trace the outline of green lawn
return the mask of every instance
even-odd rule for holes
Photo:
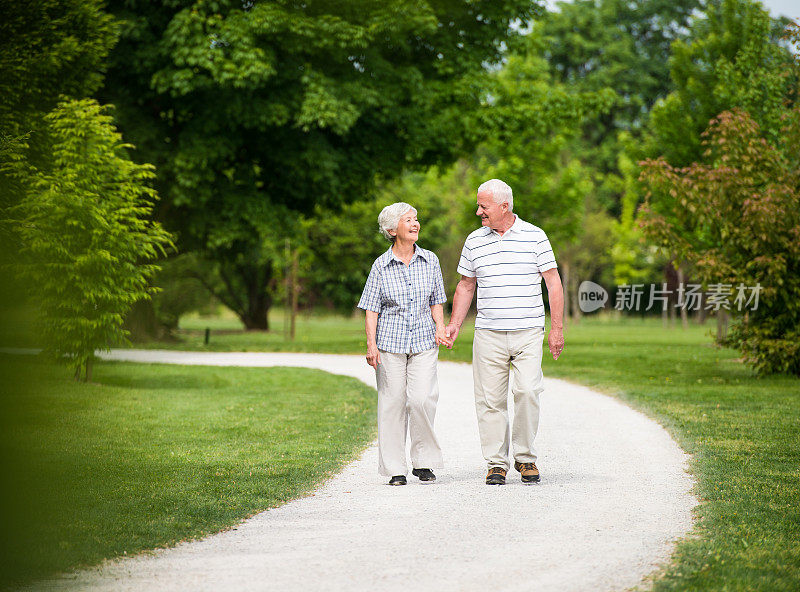
[[[714,347],[709,336],[714,324],[667,329],[656,319],[592,317],[567,328],[565,351],[556,363],[545,355],[544,374],[565,378],[615,395],[658,420],[693,457],[692,468],[698,483],[698,523],[693,533],[679,544],[672,565],[654,581],[654,590],[738,591],[761,590],[800,591],[800,380],[787,376],[758,377],[738,360],[736,351]],[[291,351],[312,351],[363,354],[365,346],[362,319],[321,315],[299,316],[295,342],[284,341],[279,310],[271,316],[274,333],[243,332],[234,317],[207,319],[192,316],[181,321],[181,342],[166,346],[181,349]],[[470,361],[472,330],[466,327],[453,351],[441,350],[440,359]],[[202,345],[204,327],[213,329],[209,346]],[[102,364],[100,377],[115,366]],[[230,369],[217,369],[218,376],[225,377]],[[150,377],[152,386],[160,385],[161,378]],[[165,347],[162,343],[146,347]]]
[[[225,529],[243,518],[306,493],[357,455],[374,437],[375,392],[359,381],[309,369],[196,367],[118,363],[97,363],[91,384],[74,383],[67,370],[26,356],[0,355],[4,385],[0,397],[0,453],[3,474],[1,587],[13,581],[45,576],[56,571],[95,563],[104,558],[128,554]]]

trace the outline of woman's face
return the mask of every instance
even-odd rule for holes
[[[418,236],[420,225],[413,210],[409,209],[400,219],[396,229],[393,234],[398,240],[415,242],[418,238]]]

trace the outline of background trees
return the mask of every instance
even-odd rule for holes
[[[786,31],[787,21],[772,19],[759,2],[752,0],[723,0],[718,3],[710,3],[705,14],[697,15],[693,20],[688,40],[678,40],[673,44],[670,60],[670,76],[674,90],[664,100],[653,107],[648,126],[647,152],[649,156],[663,155],[673,166],[684,166],[700,160],[703,152],[701,136],[708,126],[709,121],[723,111],[737,107],[746,110],[762,128],[762,132],[774,142],[781,135],[783,103],[796,83],[796,74],[791,73],[791,53],[779,41]]]
[[[152,291],[147,282],[157,269],[152,263],[171,243],[168,235],[150,218],[156,195],[150,185],[154,175],[151,165],[135,165],[126,155],[131,146],[124,143],[113,127],[112,118],[95,101],[83,98],[100,87],[105,59],[116,38],[116,26],[99,1],[46,0],[34,3],[3,2],[0,26],[0,186],[0,260],[5,280],[0,309],[22,300],[21,292],[26,292],[37,313],[39,341],[51,355],[74,366],[76,378],[89,379],[95,350],[124,342],[123,318],[134,303],[148,297]]]
[[[134,164],[125,157],[126,146],[114,128],[111,119],[94,100],[86,99],[61,102],[45,118],[52,159],[52,167],[32,171],[34,178],[31,189],[16,209],[19,213],[18,233],[25,258],[20,267],[22,276],[32,288],[32,300],[39,311],[43,342],[47,353],[73,366],[76,378],[91,379],[91,366],[96,350],[125,342],[124,315],[134,303],[148,297],[153,290],[147,283],[158,268],[151,262],[166,255],[166,248],[172,245],[169,235],[155,222],[151,221],[152,205],[157,197],[149,185],[154,175],[152,166]]]
[[[707,284],[724,284],[731,290],[731,310],[739,319],[724,342],[740,349],[748,361],[761,371],[800,374],[800,218],[800,109],[798,102],[800,59],[783,67],[783,75],[763,76],[761,89],[735,89],[748,96],[781,89],[786,93],[758,103],[755,116],[740,108],[721,113],[703,134],[703,159],[683,168],[671,166],[664,157],[644,162],[642,175],[648,186],[650,199],[642,208],[644,230],[651,238],[693,264],[699,277]],[[748,302],[758,296],[757,306],[742,314],[742,297]],[[789,40],[800,41],[797,25],[789,30]],[[750,57],[754,52],[752,43],[744,53]],[[757,116],[766,123],[762,126],[756,121]]]
[[[741,349],[747,360],[759,370],[800,374],[800,184],[796,138],[800,138],[800,110],[796,108],[785,117],[784,139],[776,146],[771,145],[749,113],[739,110],[725,112],[715,119],[705,135],[706,159],[709,164],[697,163],[682,169],[672,167],[662,159],[646,162],[643,174],[653,192],[668,192],[676,200],[672,217],[660,215],[644,205],[645,229],[649,236],[676,252],[679,257],[694,264],[697,275],[707,284],[722,284],[730,295],[730,304],[724,305],[740,317],[725,343]]]
[[[548,230],[577,316],[576,287],[584,278],[607,284],[713,279],[678,237],[690,242],[695,254],[711,249],[721,235],[686,207],[687,200],[731,200],[737,172],[722,182],[717,151],[703,152],[702,132],[725,111],[738,114],[715,126],[732,125],[750,151],[791,153],[786,115],[795,105],[798,76],[787,44],[779,39],[786,24],[771,18],[755,0],[635,0],[580,0],[546,11],[526,0],[474,4],[468,0],[312,2],[110,1],[106,15],[98,3],[49,0],[30,6],[9,3],[3,27],[0,174],[5,217],[0,229],[5,253],[21,253],[20,216],[32,216],[34,199],[58,187],[73,197],[96,190],[55,179],[80,165],[78,143],[57,167],[50,114],[61,96],[79,99],[89,94],[116,107],[108,112],[81,102],[56,118],[72,117],[75,129],[112,130],[111,114],[133,152],[117,139],[109,166],[132,171],[129,159],[156,164],[156,177],[134,174],[143,217],[151,216],[175,233],[181,253],[156,277],[149,270],[142,276],[166,288],[150,308],[138,299],[126,325],[164,336],[184,312],[203,304],[200,287],[237,314],[247,329],[268,329],[267,310],[283,298],[288,262],[299,261],[300,305],[350,310],[370,263],[385,247],[374,221],[383,205],[403,199],[419,208],[424,246],[438,251],[450,286],[463,237],[475,227],[474,188],[487,177],[502,177],[513,186],[519,214]],[[768,187],[738,180],[756,194]],[[782,206],[773,200],[774,214],[791,204],[791,191]],[[654,232],[654,220],[672,235]],[[647,194],[647,212],[636,212]]]
[[[470,124],[484,94],[480,84],[484,63],[499,63],[504,40],[517,34],[510,23],[525,25],[538,10],[535,4],[520,0],[476,4],[468,1],[388,1],[363,0],[344,3],[242,2],[177,2],[168,4],[109,2],[108,8],[122,23],[121,41],[112,53],[102,98],[117,105],[122,131],[140,147],[142,158],[156,164],[159,172],[158,189],[164,200],[157,216],[178,233],[180,247],[197,252],[221,281],[208,284],[238,314],[247,328],[267,329],[267,311],[273,300],[277,257],[285,240],[297,232],[298,215],[311,213],[316,205],[328,207],[350,202],[371,193],[376,178],[397,176],[404,168],[450,162],[483,132]]]

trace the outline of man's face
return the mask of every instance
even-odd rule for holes
[[[500,228],[504,217],[508,210],[508,202],[496,203],[491,192],[481,192],[477,194],[477,208],[476,215],[480,217],[483,226],[494,228]]]

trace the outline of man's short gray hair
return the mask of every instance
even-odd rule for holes
[[[378,222],[380,231],[387,240],[394,242],[396,237],[389,234],[389,230],[396,230],[401,217],[410,210],[416,215],[417,211],[414,207],[404,202],[398,202],[383,208],[378,217]]]
[[[476,193],[489,192],[491,193],[495,202],[499,204],[501,203],[508,202],[509,207],[509,211],[513,211],[513,195],[511,187],[500,179],[492,179],[481,184]]]

